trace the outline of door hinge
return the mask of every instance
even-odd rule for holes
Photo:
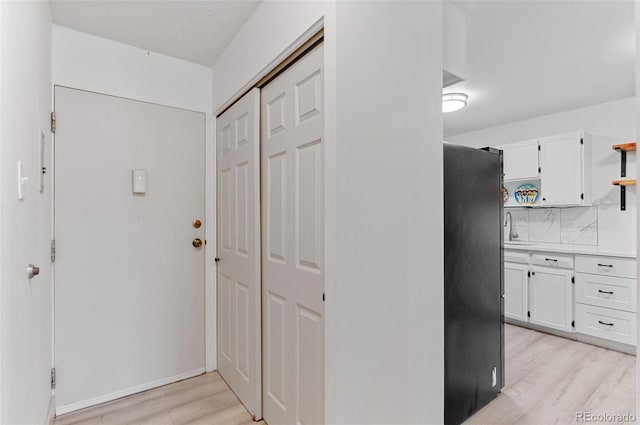
[[[55,239],[53,239],[52,238],[50,247],[51,253],[51,261],[52,263],[55,262],[56,256],[56,246]]]
[[[531,316],[530,311],[527,312],[527,317],[530,318]]]
[[[56,370],[55,368],[51,368],[51,377],[50,375],[51,383],[51,389],[55,389],[56,387]]]
[[[576,321],[572,320],[571,325],[571,327],[575,328],[575,322]]]
[[[541,170],[541,167],[538,167],[538,171],[540,174]]]
[[[220,262],[220,258],[217,257],[214,259],[215,263],[219,263]]]
[[[325,293],[323,293],[322,296],[322,300],[324,303],[325,299]]]
[[[527,275],[530,279],[531,275],[531,271],[528,271]]]
[[[580,139],[580,144],[583,145],[584,143],[583,138]]]
[[[538,144],[538,151],[541,151],[541,146],[542,145]]]
[[[51,112],[51,133],[54,133],[55,135],[56,129],[56,114],[55,112]]]
[[[581,193],[580,197],[582,201],[583,199],[584,201],[584,193]]]
[[[575,284],[575,276],[572,276],[571,281],[572,284]]]

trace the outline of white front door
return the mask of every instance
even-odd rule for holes
[[[221,115],[216,121],[217,135],[217,251],[219,259],[217,273],[217,306],[218,328],[217,359],[219,372],[256,420],[262,416],[261,395],[260,290],[260,231],[259,208],[260,203],[259,166],[259,112],[260,92],[257,88],[252,90]]]
[[[263,348],[264,359],[263,386],[263,416],[268,424],[323,424],[323,387],[324,365],[323,351],[324,233],[323,110],[323,50],[321,44],[295,63],[262,90],[262,102],[261,180],[262,186]]]
[[[55,139],[55,231],[57,246],[55,269],[55,363],[57,371],[56,404],[59,414],[195,375],[204,372],[204,246],[194,248],[192,241],[197,238],[204,240],[204,225],[196,229],[191,223],[196,219],[204,220],[204,160],[205,114],[56,86],[55,103],[57,126]],[[146,176],[145,193],[133,193],[133,169]]]

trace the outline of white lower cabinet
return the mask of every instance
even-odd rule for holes
[[[514,319],[523,321],[527,321],[528,303],[528,280],[529,266],[525,264],[505,263],[504,270],[504,290],[505,294],[504,309],[505,316]]]
[[[533,267],[529,288],[529,292],[530,322],[539,325],[567,332],[572,332],[573,302],[572,278],[574,273],[570,270],[560,270],[537,267]]]
[[[612,348],[626,350],[637,343],[637,295],[636,260],[631,258],[609,257],[593,255],[505,250],[504,279],[504,314],[506,318],[564,332],[575,333],[576,339]],[[628,347],[616,345],[609,342],[626,344]]]
[[[629,312],[577,303],[576,306],[576,330],[580,333],[610,340],[631,345],[636,345],[636,314]]]
[[[632,279],[583,273],[576,273],[575,297],[577,303],[590,305],[632,312],[636,312],[637,304],[636,279]]]

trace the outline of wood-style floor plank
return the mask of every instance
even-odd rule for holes
[[[576,423],[576,412],[609,413],[635,413],[635,357],[614,351],[510,325],[505,325],[505,387],[498,397],[466,421],[466,425],[511,425],[570,424]]]
[[[132,425],[136,424],[161,425],[177,425],[196,424],[237,425],[254,424],[252,418],[218,373],[213,372],[137,394],[55,418],[55,425]],[[265,424],[261,421],[257,424]]]
[[[590,412],[594,414],[635,413],[635,357],[617,352],[507,324],[505,330],[506,385],[501,394],[467,421],[467,425],[547,425],[576,423],[576,412]],[[56,418],[55,425],[250,425],[256,424],[244,407],[219,375],[214,372],[161,387]],[[262,420],[257,425],[266,425]]]

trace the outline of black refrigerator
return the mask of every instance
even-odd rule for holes
[[[459,425],[498,395],[504,385],[503,254],[503,244],[502,151],[490,148],[478,149],[444,142],[444,272],[445,374],[444,387],[445,399],[444,420],[446,425]]]

